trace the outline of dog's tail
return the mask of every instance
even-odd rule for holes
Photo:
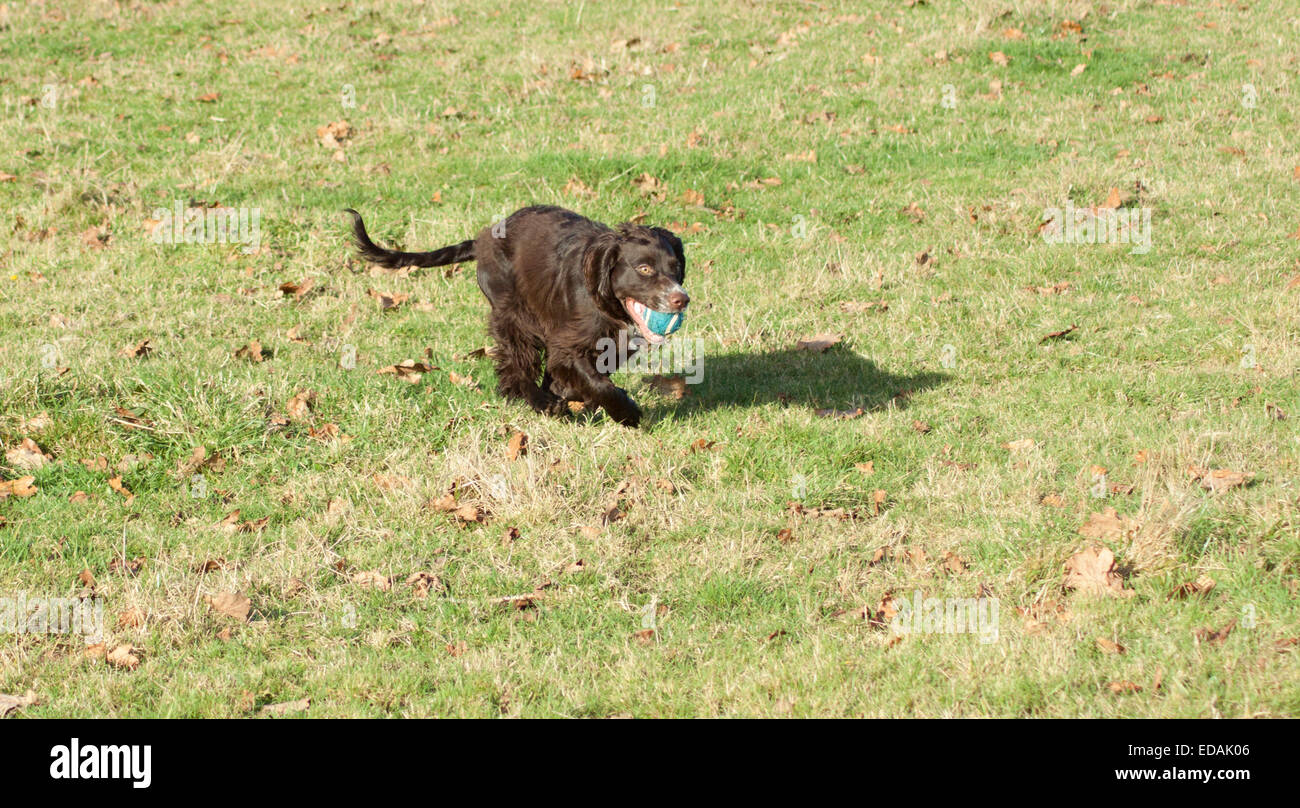
[[[344,211],[351,215],[354,240],[358,254],[366,260],[386,268],[397,268],[409,266],[422,267],[435,267],[474,260],[474,240],[469,240],[434,251],[424,252],[404,252],[385,249],[373,243],[366,231],[361,215],[351,208]]]

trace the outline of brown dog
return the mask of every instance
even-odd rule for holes
[[[619,424],[637,427],[642,413],[626,392],[612,383],[597,362],[598,354],[634,324],[646,341],[656,345],[664,340],[646,326],[645,309],[681,313],[690,301],[683,287],[685,260],[682,242],[667,229],[623,223],[614,229],[559,207],[539,206],[520,209],[506,219],[482,230],[476,239],[428,252],[401,252],[384,249],[371,242],[358,212],[350,210],[357,249],[362,258],[385,267],[429,267],[476,260],[478,285],[490,304],[489,330],[496,343],[495,360],[500,394],[526,401],[535,411],[556,415],[568,412],[567,400],[601,407]]]

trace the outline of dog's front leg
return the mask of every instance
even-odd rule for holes
[[[641,410],[625,391],[615,385],[605,376],[598,372],[592,364],[584,359],[569,362],[553,363],[549,370],[556,382],[578,393],[582,400],[604,409],[610,418],[621,425],[634,428],[638,426],[641,418]]]

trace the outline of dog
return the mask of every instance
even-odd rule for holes
[[[361,215],[349,208],[356,249],[361,258],[387,268],[432,267],[476,260],[478,285],[490,304],[489,331],[495,342],[494,358],[500,395],[526,402],[534,411],[555,416],[568,414],[570,401],[601,409],[619,425],[638,427],[642,411],[626,392],[608,379],[614,368],[596,358],[634,327],[647,344],[661,344],[665,339],[648,328],[646,308],[668,313],[684,312],[691,299],[683,288],[686,264],[682,241],[668,229],[624,223],[612,228],[557,206],[530,206],[482,230],[476,238],[429,252],[400,252],[379,247],[368,237]]]

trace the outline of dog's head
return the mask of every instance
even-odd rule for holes
[[[624,223],[617,230],[599,235],[587,251],[585,265],[588,287],[603,310],[615,319],[635,324],[644,338],[652,344],[662,344],[666,338],[652,332],[646,323],[647,310],[669,313],[683,312],[691,300],[683,288],[686,264],[682,242],[669,230]]]

